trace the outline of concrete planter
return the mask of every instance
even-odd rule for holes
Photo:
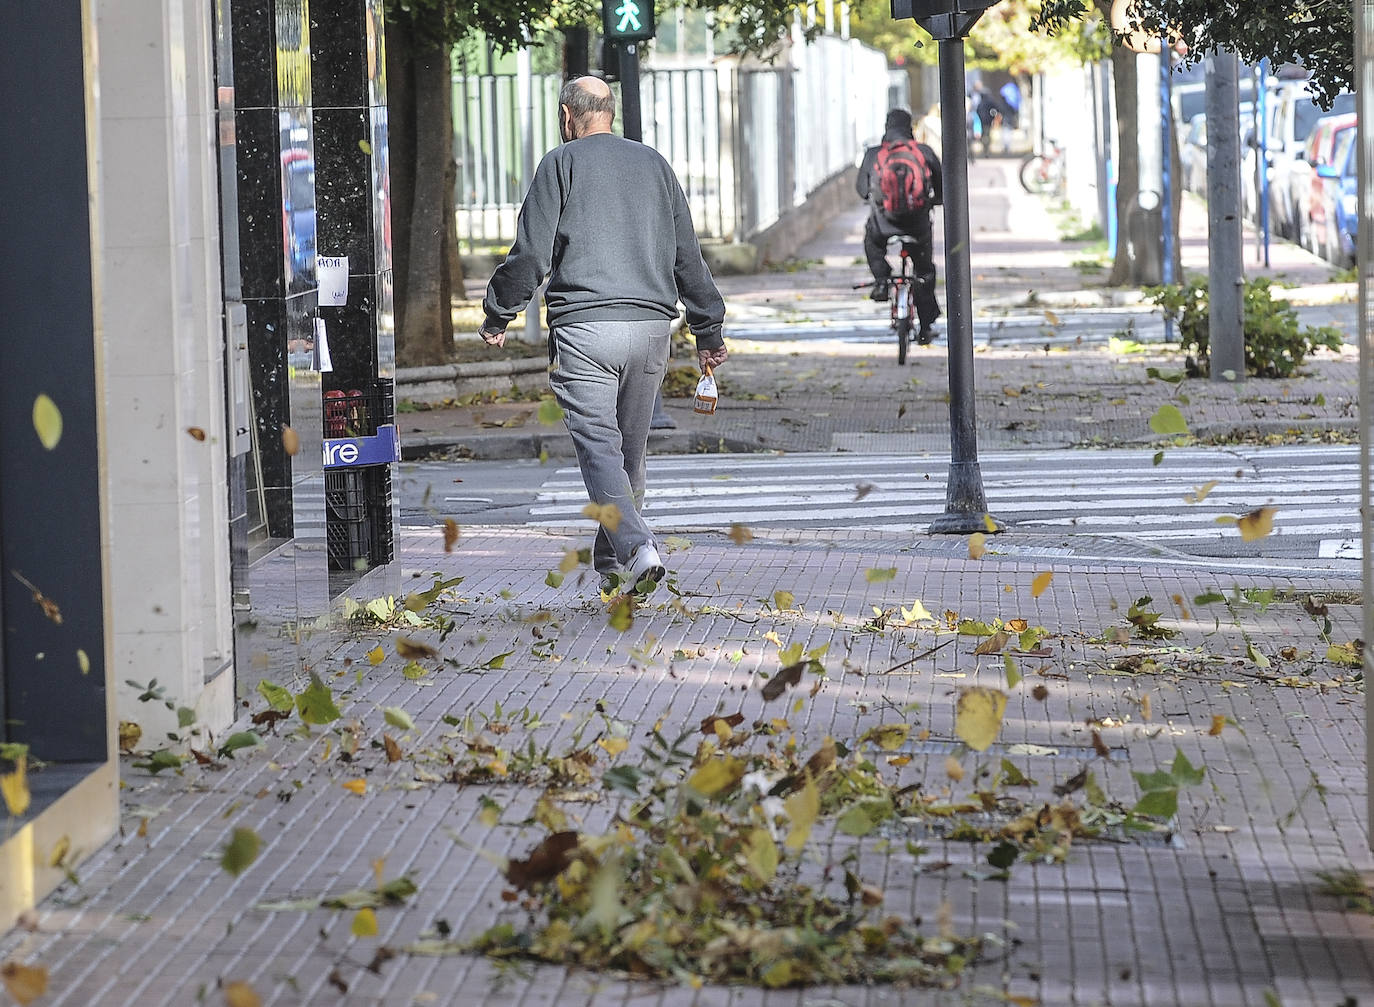
[[[396,375],[396,399],[431,405],[438,405],[478,393],[517,390],[522,392],[539,391],[547,387],[547,359],[542,356],[527,357],[413,368],[399,368]]]

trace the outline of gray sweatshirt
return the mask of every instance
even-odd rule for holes
[[[679,298],[686,309],[686,320],[699,349],[721,348],[724,303],[703,260],[683,190],[665,159],[650,147],[612,134],[594,134],[561,145],[543,156],[519,214],[515,244],[490,280],[483,303],[487,329],[503,329],[528,302],[546,275],[551,277],[545,296],[549,325],[599,320],[645,320],[676,317]]]

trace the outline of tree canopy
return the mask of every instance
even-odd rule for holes
[[[1352,4],[1340,0],[1228,0],[1126,0],[1125,11],[1128,27],[1158,37],[1167,37],[1187,44],[1187,61],[1196,61],[1213,49],[1230,49],[1250,64],[1266,57],[1275,64],[1298,63],[1310,72],[1314,94],[1328,106],[1337,94],[1354,87],[1354,29]],[[1046,0],[1030,25],[1056,33],[1073,30],[1092,9],[1084,0]]]

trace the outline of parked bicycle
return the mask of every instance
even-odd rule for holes
[[[917,315],[915,301],[915,285],[921,281],[915,275],[915,239],[908,235],[897,235],[888,239],[889,245],[896,243],[900,244],[899,264],[888,281],[891,324],[890,328],[897,339],[899,365],[905,365]],[[927,329],[924,336],[918,331],[917,342],[924,346],[933,341],[934,335]],[[855,289],[873,287],[873,281],[855,284]]]
[[[1057,141],[1048,140],[1049,152],[1031,153],[1022,160],[1019,170],[1020,182],[1026,191],[1033,194],[1057,194],[1062,192],[1065,179],[1065,164],[1064,149]]]

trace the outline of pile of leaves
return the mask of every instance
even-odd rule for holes
[[[627,765],[607,775],[607,785],[631,798],[606,834],[592,835],[565,828],[552,831],[524,858],[504,862],[504,876],[513,888],[504,897],[529,911],[528,928],[503,921],[479,936],[469,947],[495,957],[517,956],[689,983],[744,983],[774,988],[824,983],[883,982],[951,988],[982,949],[979,940],[954,936],[947,924],[925,933],[919,920],[881,912],[885,894],[845,867],[842,889],[802,856],[818,820],[861,799],[891,805],[893,796],[866,759],[839,766],[840,747],[830,740],[803,762],[787,745],[744,755],[739,748],[753,732],[736,730],[743,717],[707,717],[696,752],[686,749],[688,734],[671,742],[654,730],[645,763],[659,767],[656,777]]]

